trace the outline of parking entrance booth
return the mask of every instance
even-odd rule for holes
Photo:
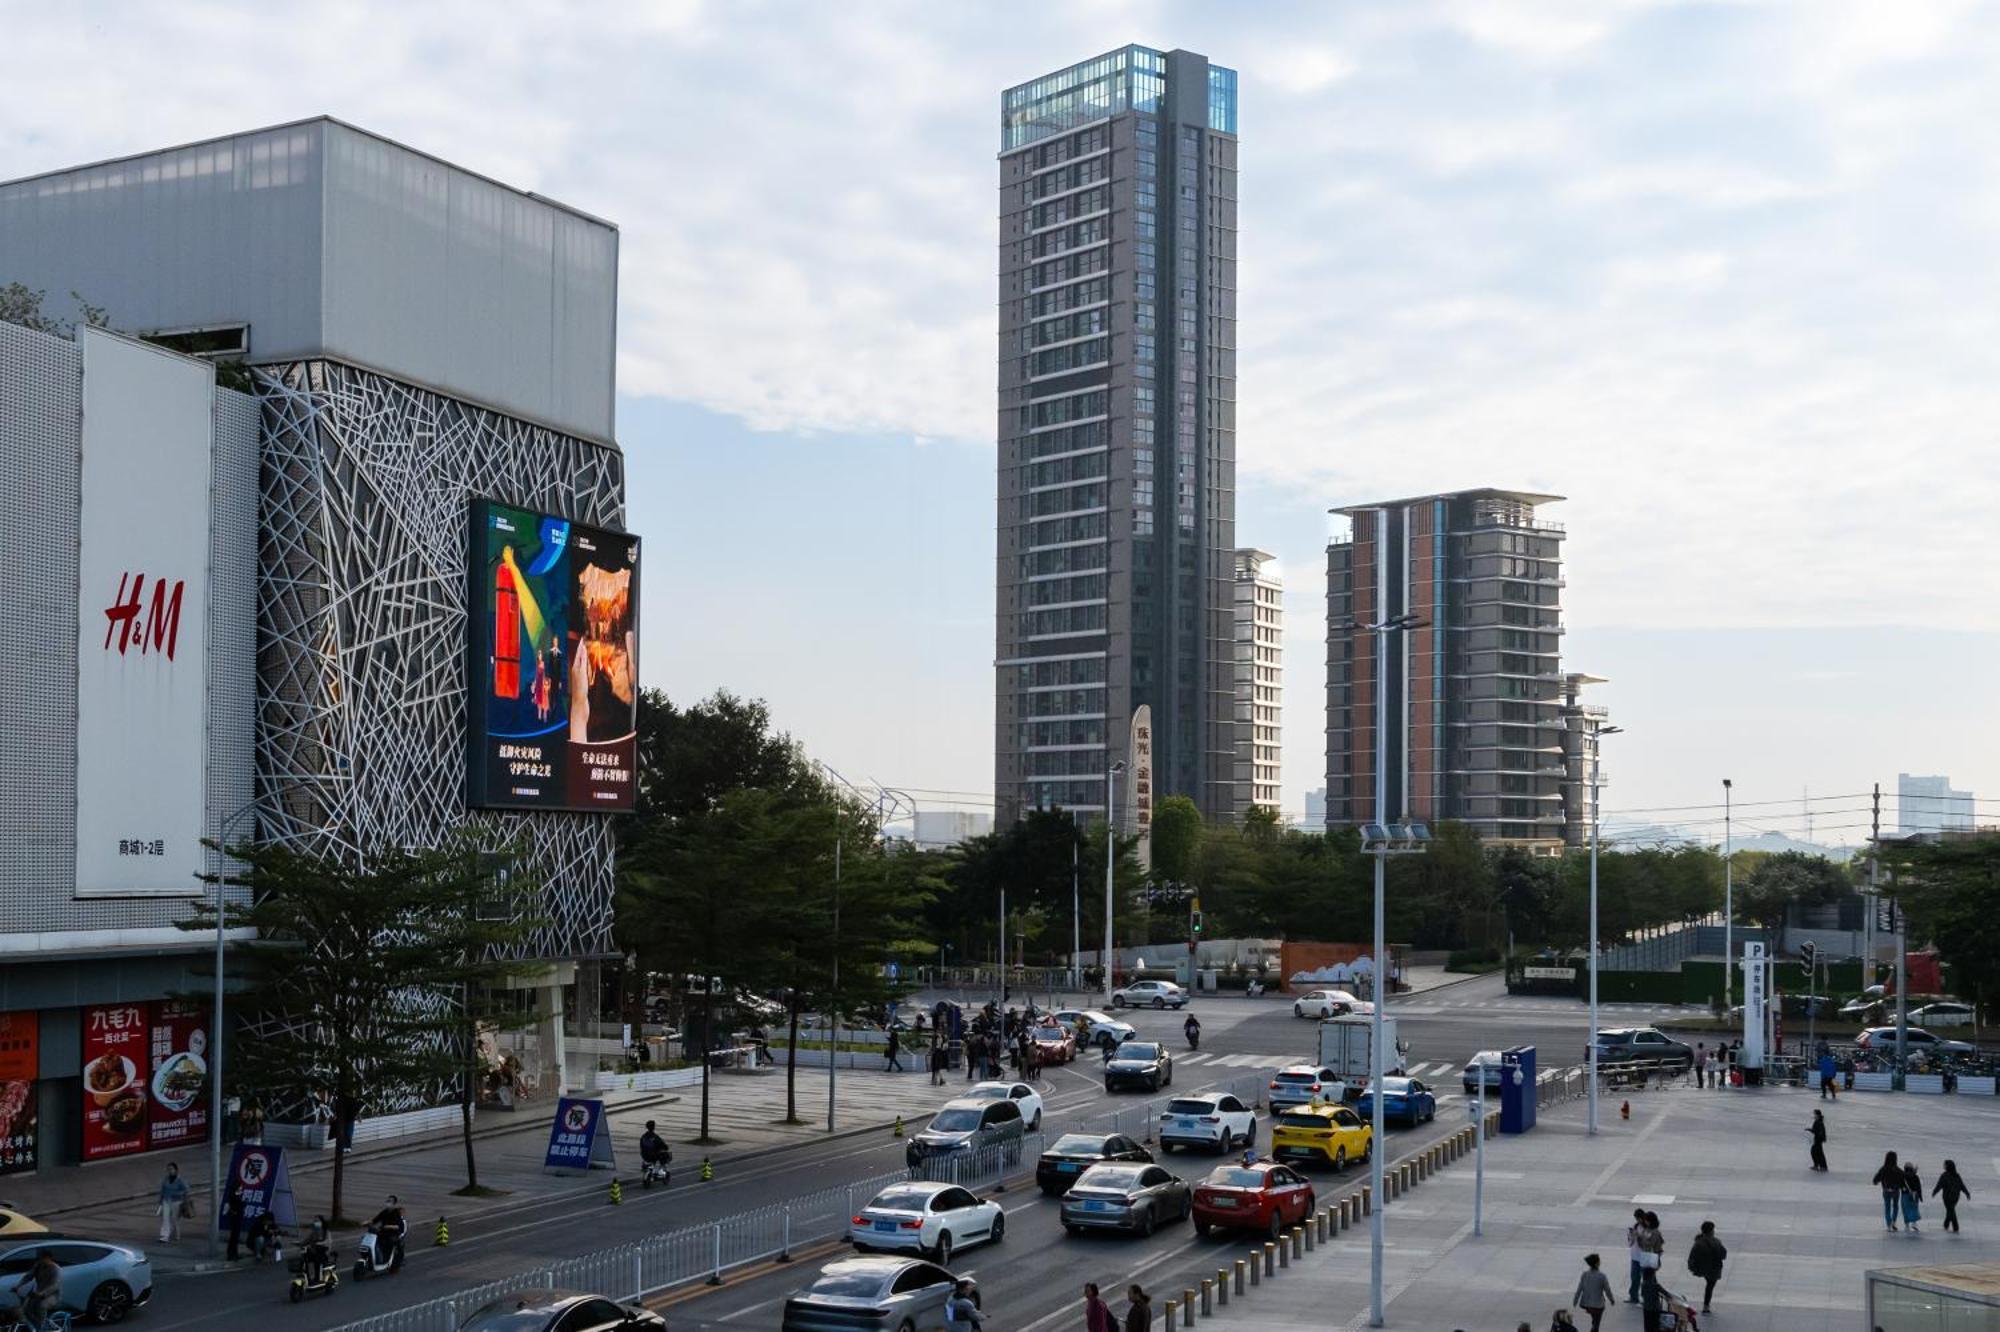
[[[1524,1046],[1502,1050],[1501,1106],[1500,1132],[1508,1134],[1521,1134],[1535,1127],[1537,1094],[1536,1069],[1536,1047]]]

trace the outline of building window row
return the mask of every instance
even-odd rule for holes
[[[1108,146],[1108,128],[1100,125],[1077,133],[1049,140],[1037,146],[1030,155],[1032,170],[1041,171],[1095,153],[1104,151]]]
[[[1020,724],[1016,729],[1020,747],[1024,749],[1038,749],[1083,746],[1100,749],[1105,745],[1105,721],[1101,718],[1085,720],[1033,721]]]
[[[1033,552],[1019,557],[1020,576],[1024,579],[1063,576],[1075,573],[1101,571],[1106,565],[1106,553],[1099,542],[1086,542]]]
[[[1108,452],[1093,452],[1054,460],[1033,463],[1021,470],[1024,485],[1031,489],[1104,478],[1108,470]]]
[[[1092,749],[1032,753],[1023,756],[1023,763],[1028,777],[1094,777],[1098,781],[1097,790],[1102,790],[1105,765],[1102,743]]]
[[[1028,285],[1032,288],[1042,288],[1107,271],[1109,264],[1108,249],[1100,246],[1039,263],[1030,271]]]
[[[1027,196],[1032,200],[1045,200],[1055,195],[1082,188],[1107,178],[1110,170],[1109,154],[1099,154],[1086,159],[1071,161],[1055,169],[1037,172],[1026,187]]]
[[[1034,430],[1106,415],[1108,408],[1108,394],[1101,389],[1035,402],[1020,408],[1020,427],[1025,430]]]
[[[1027,585],[1028,604],[1036,607],[1075,603],[1093,600],[1102,602],[1107,594],[1107,578],[1102,572],[1045,580]]]
[[[1083,422],[1063,429],[1043,432],[1028,439],[1021,445],[1023,461],[1031,462],[1055,457],[1103,450],[1108,447],[1110,435],[1108,421]]]
[[[1104,306],[1060,316],[1024,327],[1021,332],[1023,352],[1105,334],[1109,327],[1108,311]]]
[[[1095,605],[1072,606],[1054,609],[1029,611],[1018,616],[1019,632],[1023,638],[1036,638],[1046,636],[1103,632],[1106,622],[1107,608],[1101,601]]]
[[[1107,216],[1100,216],[1037,233],[1028,243],[1029,257],[1038,260],[1055,256],[1090,245],[1101,243],[1109,238],[1109,224]]]
[[[1030,662],[1017,667],[1017,688],[1026,691],[1045,689],[1071,689],[1081,686],[1103,686],[1106,679],[1106,660],[1100,653],[1063,659]]]
[[[1021,515],[1024,520],[1040,519],[1099,510],[1107,506],[1104,483],[1081,483],[1058,489],[1035,492],[1021,498]]]
[[[1037,319],[1066,312],[1083,306],[1100,304],[1107,300],[1109,292],[1108,278],[1100,276],[1075,280],[1071,285],[1054,287],[1031,296],[1023,302],[1023,317]]]
[[[1028,525],[1028,543],[1032,548],[1105,539],[1108,527],[1107,514],[1097,513],[1034,522]]]
[[[1108,338],[1098,337],[1035,353],[1024,362],[1025,376],[1031,379],[1042,378],[1088,367],[1105,365],[1108,361]]]

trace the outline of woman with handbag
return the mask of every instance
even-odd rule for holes
[[[179,1177],[177,1164],[169,1162],[159,1189],[157,1209],[160,1221],[159,1240],[163,1243],[178,1242],[181,1219],[192,1216],[192,1202],[187,1183]]]

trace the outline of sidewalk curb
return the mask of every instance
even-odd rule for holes
[[[439,1136],[423,1141],[413,1140],[393,1141],[360,1157],[350,1152],[348,1164],[380,1162],[462,1141],[462,1134],[454,1129],[449,1139]],[[53,1208],[36,1208],[36,1217],[50,1217],[148,1199],[156,1194],[156,1189],[149,1188],[139,1192],[94,1199]],[[536,1129],[546,1130],[548,1121],[537,1118],[496,1124],[488,1129],[474,1128],[473,1139],[495,1138]],[[294,1174],[322,1173],[333,1169],[333,1158],[321,1149],[315,1155],[294,1158],[290,1168]],[[655,1096],[616,1107],[617,1112],[679,1102],[681,1096]],[[220,1270],[235,1270],[224,1265]]]

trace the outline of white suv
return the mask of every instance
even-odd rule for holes
[[[1221,1154],[1239,1144],[1247,1147],[1254,1145],[1256,1134],[1255,1113],[1233,1095],[1222,1093],[1205,1093],[1171,1099],[1161,1116],[1157,1134],[1163,1151],[1183,1146],[1202,1146]]]
[[[1171,1007],[1178,1010],[1188,1002],[1186,992],[1173,982],[1153,980],[1139,980],[1114,991],[1112,995],[1113,1007],[1138,1006],[1150,1006],[1156,1009]]]

